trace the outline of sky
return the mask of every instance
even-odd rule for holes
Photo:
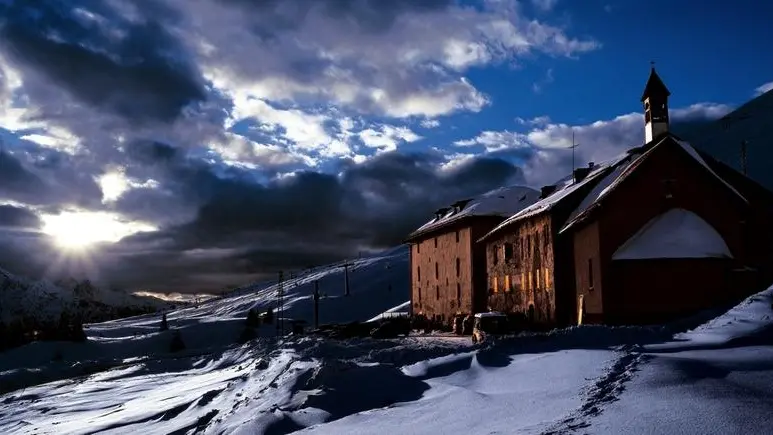
[[[673,123],[711,121],[773,87],[773,58],[766,55],[764,41],[773,40],[773,4],[748,0],[733,3],[673,1],[463,0],[81,0],[43,2],[0,0],[0,267],[29,277],[83,277],[125,290],[212,292],[236,285],[397,245],[438,207],[503,185],[522,184],[537,188],[564,176],[571,168],[571,137],[576,134],[578,162],[601,161],[644,141],[640,98],[652,61],[672,93],[670,104]]]

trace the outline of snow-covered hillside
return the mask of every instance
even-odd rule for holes
[[[273,306],[277,287],[273,284],[251,286],[233,295],[169,313],[170,328],[179,330],[187,348],[174,354],[168,348],[174,331],[159,331],[160,317],[148,315],[87,326],[88,343],[36,343],[6,352],[0,358],[0,434],[30,434],[141,433],[152,434],[282,434],[304,429],[316,433],[527,433],[662,434],[765,433],[773,421],[769,412],[773,390],[773,307],[773,288],[754,296],[723,315],[691,331],[674,335],[668,327],[576,327],[544,334],[526,334],[487,345],[472,345],[469,338],[444,335],[415,335],[406,339],[333,341],[315,337],[276,337],[273,324],[260,327],[260,337],[242,345],[237,342],[248,308]],[[405,248],[355,262],[351,269],[351,297],[343,296],[343,271],[338,267],[323,268],[286,282],[287,317],[308,317],[314,281],[319,279],[321,291],[327,295],[323,321],[367,319],[391,303],[397,311],[408,307],[395,303],[405,298],[406,281],[401,290],[391,279],[406,278]]]
[[[146,312],[169,308],[171,304],[157,298],[137,296],[120,291],[102,289],[94,286],[87,282],[79,282],[72,280],[55,283],[45,280],[35,281],[16,276],[0,268],[0,321],[7,324],[21,319],[26,322],[32,320],[43,323],[57,322],[61,313],[76,314],[85,318],[109,318],[119,311],[128,312]]]
[[[697,147],[710,154],[719,160],[740,171],[741,167],[741,142],[747,140],[747,164],[749,177],[773,191],[773,173],[770,169],[770,163],[773,159],[773,150],[770,146],[773,142],[773,91],[770,91],[748,102],[729,114],[726,120],[720,120],[687,130],[681,135],[687,140]]]

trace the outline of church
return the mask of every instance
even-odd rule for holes
[[[653,324],[683,317],[708,309],[731,304],[769,285],[773,280],[773,194],[744,175],[694,147],[671,132],[668,103],[670,92],[653,67],[640,100],[643,107],[644,141],[620,156],[604,162],[589,162],[555,183],[541,188],[538,197],[476,239],[477,250],[485,253],[486,289],[472,288],[473,293],[485,296],[485,303],[465,306],[473,311],[489,310],[522,315],[535,324],[558,326],[587,323],[622,324]]]
[[[564,325],[585,323],[638,324],[657,323],[693,314],[699,311],[732,303],[763,288],[773,280],[773,228],[773,194],[745,176],[685,142],[670,131],[668,100],[671,93],[653,67],[641,98],[644,115],[644,143],[607,162],[587,164],[553,185],[543,187],[540,200],[510,217],[479,240],[486,246],[489,283],[489,310],[524,313],[533,322]]]

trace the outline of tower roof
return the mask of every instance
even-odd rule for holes
[[[671,95],[670,91],[667,88],[655,70],[654,65],[651,69],[650,74],[643,93],[641,99],[642,102],[648,97],[652,95],[664,96],[667,97]]]

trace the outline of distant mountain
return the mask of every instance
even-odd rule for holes
[[[100,289],[87,281],[64,280],[54,283],[44,280],[35,281],[16,276],[0,268],[0,321],[6,324],[17,322],[28,324],[46,324],[58,321],[63,313],[73,318],[80,318],[84,323],[103,321],[132,315],[158,311],[159,309],[172,308],[172,304],[156,298],[142,297],[120,291]]]
[[[773,91],[770,91],[746,103],[722,119],[704,124],[690,124],[674,128],[675,133],[689,142],[694,146],[712,155],[717,159],[737,170],[741,171],[741,141],[748,140],[747,151],[747,171],[748,176],[770,190],[773,190]]]

